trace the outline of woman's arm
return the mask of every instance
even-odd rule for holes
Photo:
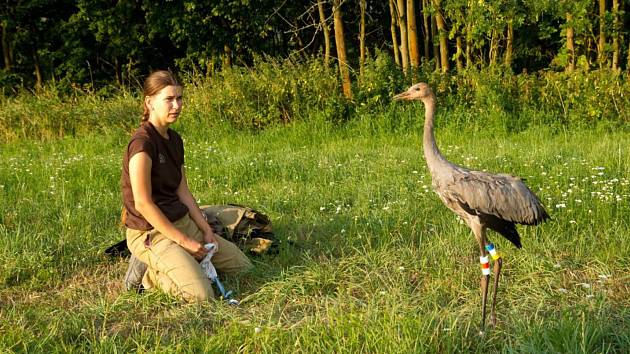
[[[204,235],[204,241],[207,243],[215,243],[218,251],[218,243],[215,237],[215,235],[212,229],[204,217],[202,212],[192,194],[188,186],[184,166],[182,165],[181,169],[182,177],[180,184],[176,192],[183,204],[187,206],[189,210],[189,214],[192,219],[202,231]]]
[[[149,155],[145,152],[139,152],[132,156],[129,161],[129,172],[132,191],[136,210],[157,230],[171,240],[181,246],[197,259],[203,259],[207,252],[203,245],[180,231],[173,225],[152,200],[151,193],[151,179],[150,177],[152,161]]]

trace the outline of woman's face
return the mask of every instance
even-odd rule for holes
[[[183,90],[181,86],[166,86],[156,94],[151,96],[146,97],[145,101],[148,106],[150,113],[149,119],[154,125],[167,126],[173,123],[177,120],[182,108],[182,94]]]

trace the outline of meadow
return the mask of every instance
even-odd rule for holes
[[[253,258],[256,268],[252,273],[224,280],[225,287],[235,290],[242,305],[233,308],[220,301],[203,304],[185,304],[158,292],[137,294],[123,290],[122,280],[127,260],[103,255],[103,249],[121,239],[119,182],[121,158],[130,132],[120,127],[72,136],[19,139],[0,144],[0,352],[113,352],[412,353],[437,352],[613,353],[630,351],[630,130],[600,126],[570,128],[540,124],[516,130],[485,122],[483,113],[470,123],[449,122],[449,110],[439,110],[436,137],[443,153],[453,162],[472,168],[520,175],[544,203],[553,220],[536,227],[519,227],[524,247],[519,251],[497,234],[489,234],[505,258],[497,309],[498,325],[479,336],[480,309],[478,247],[469,229],[444,207],[433,191],[422,153],[422,109],[419,104],[392,108],[384,117],[366,115],[341,123],[318,118],[255,131],[238,129],[219,122],[206,123],[185,112],[175,128],[184,136],[189,186],[201,204],[241,203],[267,213],[282,244],[279,255]]]

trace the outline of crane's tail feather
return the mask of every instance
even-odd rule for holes
[[[482,216],[482,217],[486,225],[491,229],[497,232],[503,236],[518,248],[522,248],[520,236],[516,228],[515,223],[501,219],[493,215],[486,214]]]
[[[542,223],[550,219],[552,219],[551,218],[545,209],[541,206],[539,212],[539,217],[534,220],[533,223],[527,224],[528,225],[537,225]]]

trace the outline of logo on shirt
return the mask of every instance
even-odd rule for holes
[[[159,153],[159,163],[162,164],[166,163],[166,158],[163,154]]]

